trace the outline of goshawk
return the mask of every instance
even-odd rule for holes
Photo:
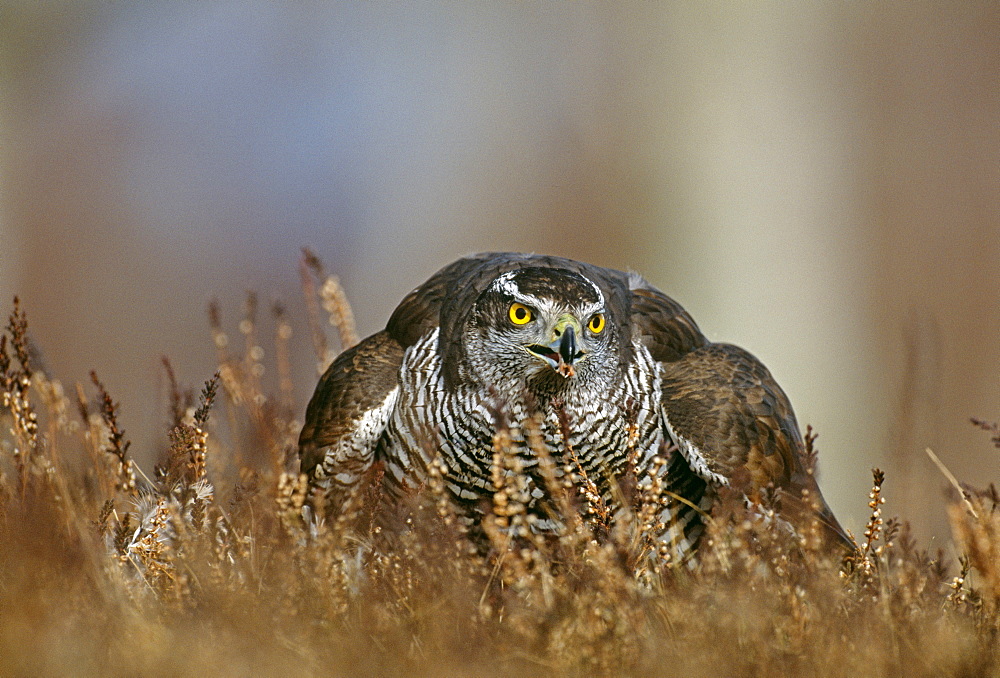
[[[340,355],[323,375],[310,402],[300,440],[301,469],[334,513],[344,505],[378,466],[384,493],[395,497],[426,484],[431,467],[439,469],[447,492],[471,525],[480,520],[495,490],[494,441],[499,425],[510,431],[522,473],[529,477],[530,511],[537,512],[536,529],[559,530],[538,465],[541,457],[550,456],[558,473],[579,485],[584,478],[610,508],[620,502],[625,475],[647,479],[654,464],[669,494],[683,499],[667,503],[663,539],[682,560],[695,549],[720,487],[732,487],[752,506],[767,491],[781,495],[782,519],[793,526],[810,516],[818,517],[832,543],[851,543],[826,504],[804,458],[804,443],[788,399],[766,368],[750,353],[734,345],[709,342],[685,309],[639,276],[558,257],[508,253],[485,253],[463,258],[445,267],[403,299],[383,329]],[[535,436],[526,435],[525,421],[535,421]]]

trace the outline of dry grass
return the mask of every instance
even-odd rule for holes
[[[846,564],[822,550],[816,528],[794,539],[765,519],[747,515],[737,497],[723,497],[722,512],[710,523],[700,564],[693,568],[668,562],[645,535],[656,525],[659,484],[635,482],[635,515],[612,526],[598,497],[578,501],[556,483],[550,460],[540,466],[564,515],[573,516],[560,539],[535,536],[523,508],[523,486],[504,426],[495,440],[494,512],[483,528],[492,556],[480,557],[445,498],[439,475],[381,525],[396,524],[400,529],[377,528],[374,523],[305,524],[300,510],[307,498],[304,479],[296,474],[296,440],[303,406],[292,402],[287,358],[291,333],[282,308],[273,313],[278,393],[264,392],[256,298],[249,297],[240,326],[244,346],[235,352],[214,308],[210,322],[220,367],[197,398],[180,388],[166,363],[171,388],[169,450],[150,473],[135,465],[116,405],[99,380],[70,394],[57,380],[32,368],[26,317],[15,300],[0,346],[0,675],[174,674],[509,675],[977,675],[998,674],[997,635],[1000,625],[1000,516],[996,490],[963,487],[948,509],[961,562],[950,565],[916,547],[906,526],[882,517],[884,476],[876,470],[869,502],[871,513],[858,553]],[[331,358],[317,313],[321,303],[338,326],[342,345],[356,340],[343,293],[308,253],[302,267],[318,364]],[[997,425],[975,422],[989,432],[1000,447]],[[520,422],[531,439],[532,422]]]

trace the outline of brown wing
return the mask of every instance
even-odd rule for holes
[[[710,483],[728,485],[743,492],[753,502],[759,501],[762,490],[769,485],[782,491],[782,513],[796,523],[807,506],[815,508],[821,520],[835,537],[849,545],[850,541],[823,499],[813,475],[804,468],[804,445],[790,402],[764,365],[748,352],[736,346],[725,344],[709,344],[686,354],[677,361],[662,364],[662,403],[668,431],[693,471]],[[803,491],[807,491],[810,503],[805,504]]]
[[[691,461],[695,465],[705,465],[703,473],[747,484],[746,489],[759,488],[771,483],[777,486],[788,485],[794,471],[802,469],[796,451],[802,440],[787,399],[764,366],[747,352],[735,346],[723,344],[711,344],[687,354],[678,360],[663,365],[662,401],[672,432],[700,452],[701,458]]]
[[[307,408],[305,422],[299,440],[301,471],[309,476],[311,485],[322,488],[329,496],[331,502],[340,501],[358,483],[372,465],[376,448],[391,414],[398,390],[399,371],[403,356],[403,346],[383,331],[369,337],[336,358],[322,377]]]

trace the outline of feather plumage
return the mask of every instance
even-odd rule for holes
[[[803,464],[803,443],[788,399],[763,365],[739,347],[709,343],[685,309],[637,275],[556,257],[508,253],[485,253],[463,258],[445,267],[403,298],[384,329],[338,357],[322,378],[309,405],[300,441],[302,469],[336,512],[376,462],[382,462],[389,497],[424,483],[429,465],[439,458],[445,469],[445,487],[474,525],[492,492],[493,438],[500,418],[511,425],[540,525],[558,526],[537,470],[538,455],[525,443],[519,425],[530,417],[540,422],[540,438],[559,469],[575,467],[578,485],[585,476],[612,510],[620,497],[617,487],[627,473],[641,478],[655,457],[672,442],[679,450],[664,468],[666,488],[686,499],[669,508],[675,533],[662,538],[683,544],[676,556],[685,558],[696,546],[703,528],[701,511],[710,511],[714,486],[732,485],[754,503],[768,486],[786,493],[790,522],[804,519],[803,489],[812,497],[813,507],[836,538],[847,540]],[[514,323],[508,314],[513,303],[525,308]]]

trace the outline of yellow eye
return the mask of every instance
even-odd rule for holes
[[[519,303],[513,303],[509,309],[509,320],[516,325],[524,325],[531,321],[533,317],[532,311],[524,305]]]
[[[592,316],[588,324],[589,329],[596,334],[602,332],[605,327],[605,318],[603,314],[599,313]]]

